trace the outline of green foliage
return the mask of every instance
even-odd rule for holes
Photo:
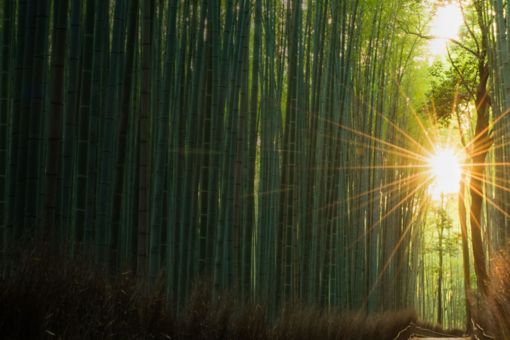
[[[421,304],[423,309],[419,315],[424,319],[437,321],[438,304],[437,299],[439,291],[439,279],[441,283],[441,288],[443,316],[443,324],[452,327],[462,327],[465,323],[465,305],[464,296],[458,293],[464,291],[464,284],[462,274],[463,269],[462,256],[460,256],[461,236],[457,212],[456,194],[445,194],[442,202],[433,201],[429,199],[428,209],[423,227],[422,253],[420,256],[422,269],[418,274],[423,277],[418,280],[424,284],[418,284],[418,290],[423,292]]]
[[[467,52],[454,54],[449,65],[438,59],[432,63],[429,69],[431,87],[428,95],[427,110],[433,114],[436,120],[444,126],[448,125],[450,120],[458,114],[464,114],[469,103],[473,101],[473,97],[476,86],[476,64],[473,59]]]

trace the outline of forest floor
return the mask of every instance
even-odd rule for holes
[[[459,333],[459,330],[453,332],[449,332],[441,329],[436,326],[416,323],[412,321],[406,328],[402,329],[394,339],[398,340],[402,339],[415,340],[434,340],[443,339],[462,340],[471,339],[473,338],[465,334]]]
[[[128,275],[113,278],[96,269],[89,259],[79,257],[70,259],[43,247],[34,247],[13,252],[0,274],[0,306],[13,306],[0,310],[0,335],[4,339],[75,338],[105,338],[105,334],[112,338],[133,339],[224,339],[281,340],[292,339],[351,340],[392,339],[396,340],[433,338],[466,339],[462,330],[450,331],[420,322],[413,310],[403,310],[364,317],[356,314],[343,314],[311,308],[291,308],[282,313],[274,324],[268,321],[264,308],[245,306],[228,297],[218,300],[212,298],[206,284],[198,285],[191,294],[180,316],[166,308],[159,288],[149,293]]]
[[[459,340],[464,340],[471,339],[470,337],[466,337],[450,338],[452,337],[446,338],[435,338],[427,337],[429,338],[417,337],[413,337],[409,339],[412,340],[437,340],[442,339]]]
[[[214,339],[283,340],[291,339],[302,340],[307,339],[336,340],[409,339],[418,334],[429,336],[436,333],[427,333],[415,331],[417,319],[413,311],[408,310],[363,317],[353,314],[335,314],[311,308],[290,309],[281,315],[273,324],[267,319],[264,308],[244,306],[227,297],[220,300],[213,299],[208,290],[199,286],[192,292],[181,314],[177,316],[165,308],[164,299],[157,291],[147,296],[146,290],[139,287],[136,280],[125,277],[113,279],[93,269],[86,263],[36,251],[18,255],[0,278],[0,306],[12,306],[12,308],[0,308],[0,334],[2,339],[44,339],[48,338],[77,339],[115,338],[126,339],[175,339],[179,340],[198,339]]]

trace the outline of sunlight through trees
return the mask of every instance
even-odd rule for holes
[[[329,309],[374,312],[414,307],[422,319],[453,327],[469,327],[471,309],[481,304],[488,292],[490,256],[504,245],[510,234],[508,111],[510,107],[509,5],[501,0],[420,1],[408,0],[361,1],[265,0],[182,1],[99,0],[35,1],[0,1],[0,250],[4,256],[10,245],[27,236],[41,239],[73,255],[84,252],[110,274],[132,272],[137,280],[164,284],[167,300],[181,312],[195,282],[208,281],[215,297],[230,291],[244,303],[267,305],[271,318],[285,305],[316,305]],[[442,48],[426,46],[440,36]]]

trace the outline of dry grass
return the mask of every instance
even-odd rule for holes
[[[355,339],[363,340],[376,339],[392,339],[396,337],[399,332],[407,327],[410,323],[416,321],[416,316],[413,310],[405,310],[397,312],[391,312],[383,313],[371,316],[365,316],[353,313],[349,314],[344,313],[322,312],[316,309],[297,309],[282,313],[281,317],[272,331],[271,338],[278,339]],[[408,332],[402,332],[400,339],[407,339]]]
[[[69,260],[48,251],[20,251],[12,257],[9,269],[4,268],[0,284],[0,338],[5,339],[249,339],[257,340],[268,339],[392,339],[411,322],[416,322],[415,312],[408,310],[369,316],[322,311],[318,309],[297,307],[283,309],[276,321],[269,324],[265,308],[259,305],[243,306],[232,297],[212,298],[207,284],[196,285],[183,311],[177,319],[164,306],[161,290],[156,289],[149,295],[129,274],[110,279],[85,261]],[[403,332],[398,339],[407,339],[409,332]]]
[[[74,339],[82,338],[89,339],[121,338],[125,339],[164,338],[174,330],[172,317],[165,313],[162,301],[156,294],[152,296],[145,295],[129,276],[121,276],[114,280],[108,280],[98,271],[94,271],[85,261],[70,261],[61,256],[44,251],[33,250],[16,254],[16,261],[12,261],[0,280],[0,337],[6,339],[26,339],[49,338]]]

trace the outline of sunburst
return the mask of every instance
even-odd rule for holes
[[[439,200],[443,194],[449,194],[458,193],[460,187],[460,183],[462,171],[461,160],[457,151],[456,153],[452,147],[439,147],[428,158],[429,175],[431,176],[432,182],[429,188],[429,193],[434,200]]]

